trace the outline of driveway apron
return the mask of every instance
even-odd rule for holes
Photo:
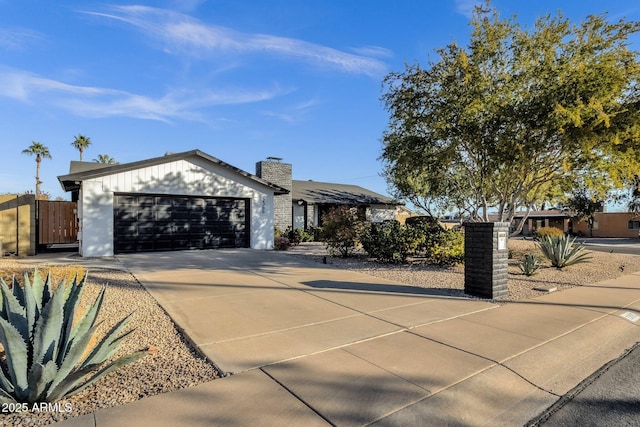
[[[380,425],[521,425],[551,405],[560,396],[628,346],[640,340],[640,329],[628,314],[640,313],[640,275],[636,274],[504,306],[485,301],[437,296],[431,291],[351,271],[336,269],[281,253],[238,249],[230,250],[169,252],[120,256],[120,260],[150,292],[198,348],[224,372],[233,375],[201,386],[202,396],[234,390],[228,397],[236,415],[225,413],[225,406],[192,408],[203,413],[202,425],[229,416],[242,425],[253,412],[250,408],[265,407],[264,395],[246,392],[253,383],[282,397],[264,412],[261,425],[300,425],[317,422],[343,426]],[[159,396],[131,404],[131,414],[139,407],[152,412],[165,406],[164,398]],[[153,417],[155,425],[169,417]],[[296,422],[284,415],[295,414]]]
[[[191,251],[128,255],[118,257],[200,349],[226,373],[236,373],[402,331],[407,328],[495,308],[492,303],[436,297],[425,290],[354,272],[336,269],[281,254],[241,249],[237,250]]]

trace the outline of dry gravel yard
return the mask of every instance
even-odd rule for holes
[[[544,292],[532,290],[535,287],[546,284],[556,286],[560,291],[571,287],[594,283],[634,272],[640,271],[640,256],[636,255],[590,251],[591,260],[587,263],[576,264],[561,270],[552,267],[545,261],[535,275],[527,277],[520,270],[518,265],[524,253],[533,253],[542,256],[533,240],[509,240],[509,249],[511,256],[509,260],[509,298],[500,302],[522,300],[542,295]],[[382,265],[370,260],[363,254],[353,258],[345,258],[327,257],[327,263],[338,267],[360,272],[400,282],[404,284],[433,289],[434,292],[452,296],[464,296],[464,266],[442,267],[427,264],[420,260],[414,260],[404,265]],[[321,243],[304,243],[284,253],[292,256],[301,257],[318,262],[322,262],[327,253]]]
[[[126,340],[120,352],[129,353],[141,348],[151,347],[152,351],[139,361],[121,368],[72,398],[61,402],[71,408],[71,412],[47,412],[0,415],[0,426],[36,426],[92,412],[98,409],[119,405],[153,395],[191,386],[218,378],[218,371],[188,343],[170,319],[155,301],[128,272],[108,269],[90,269],[87,287],[84,298],[92,302],[102,285],[109,284],[100,319],[105,320],[105,330],[129,313],[135,312],[129,326],[136,329]],[[555,285],[560,290],[613,278],[640,270],[640,256],[613,253],[591,252],[592,260],[588,263],[575,265],[560,271],[546,264],[532,277],[525,277],[516,266],[524,253],[537,251],[533,241],[511,240],[508,245],[513,258],[509,260],[509,300],[520,300],[542,295],[532,288],[542,284]],[[436,267],[417,260],[405,265],[380,265],[361,256],[346,259],[327,257],[327,263],[334,266],[390,279],[404,284],[433,289],[434,292],[453,296],[464,296],[464,266]],[[309,243],[295,247],[282,254],[322,263],[327,253],[321,243]],[[0,258],[0,277],[8,280],[13,273],[32,272],[33,268],[9,258]],[[56,283],[65,272],[81,271],[81,267],[47,267],[56,276]]]
[[[87,389],[68,399],[61,401],[63,410],[71,408],[70,413],[61,411],[18,413],[0,415],[0,426],[35,426],[49,424],[56,421],[93,412],[98,409],[115,406],[145,397],[192,386],[218,378],[218,370],[187,343],[172,321],[140,284],[128,272],[106,269],[90,269],[83,300],[92,302],[103,284],[109,285],[98,321],[104,320],[104,331],[129,313],[134,312],[128,328],[135,328],[134,332],[126,338],[120,350],[120,354],[128,354],[142,348],[151,347],[151,351],[141,359],[109,374]],[[6,258],[0,258],[0,276],[7,281],[14,272],[32,272],[33,268]],[[51,272],[60,278],[64,271],[80,269],[76,267],[53,267]]]

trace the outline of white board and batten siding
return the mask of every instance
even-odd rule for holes
[[[225,167],[214,164],[198,157],[193,157],[116,173],[83,181],[80,193],[83,209],[79,211],[80,231],[80,255],[85,256],[110,256],[114,255],[113,240],[113,227],[114,193],[128,193],[240,198],[250,199],[251,212],[250,229],[250,247],[256,249],[273,249],[274,189]]]

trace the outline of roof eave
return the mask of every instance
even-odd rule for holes
[[[111,166],[77,173],[58,176],[58,179],[66,192],[79,189],[79,182],[89,179],[103,176],[115,173],[128,171],[142,167],[183,159],[194,156],[202,158],[213,163],[229,169],[239,174],[274,190],[275,195],[289,194],[289,190],[251,174],[199,150],[195,149],[186,152],[170,154],[160,157],[118,165]]]

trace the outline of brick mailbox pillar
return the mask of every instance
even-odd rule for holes
[[[509,229],[509,223],[505,222],[486,223],[482,222],[467,222],[463,225],[465,229],[465,277],[464,290],[466,294],[482,298],[495,299],[505,298],[508,294],[508,250],[507,245]]]

